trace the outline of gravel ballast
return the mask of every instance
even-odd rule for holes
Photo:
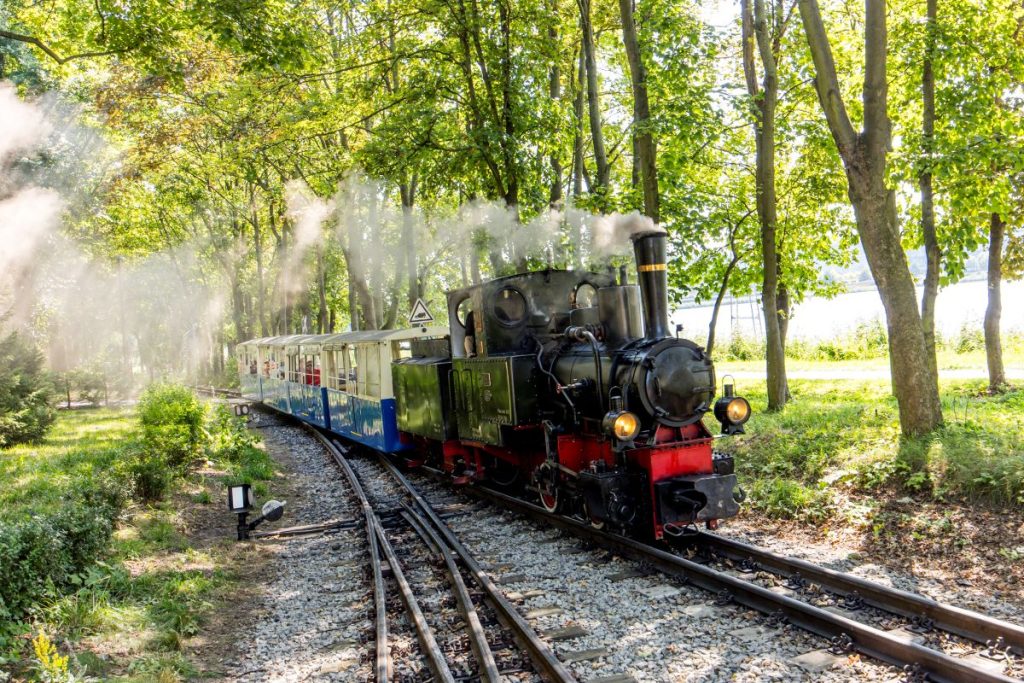
[[[551,640],[552,647],[581,681],[625,674],[639,681],[894,681],[902,677],[898,669],[855,655],[832,657],[822,671],[799,658],[828,647],[827,641],[790,626],[773,625],[762,615],[737,605],[715,606],[713,595],[596,548],[575,537],[532,522],[490,505],[478,505],[468,514],[455,514],[445,520],[539,633],[576,628],[585,634]],[[314,537],[255,541],[272,549],[262,597],[235,660],[225,663],[232,680],[298,681],[303,680],[362,681],[372,680],[373,633],[371,584],[367,573],[366,536],[360,527]],[[261,429],[268,451],[280,464],[289,484],[288,508],[282,525],[301,525],[358,517],[346,484],[321,445],[300,428],[284,425]],[[771,539],[737,531],[736,538],[946,601],[956,602],[957,596],[942,592],[942,584],[923,586],[919,578],[901,576],[835,550],[831,554],[770,543]],[[401,617],[393,630],[396,671],[410,681],[428,675],[408,626]],[[1021,622],[1020,611],[994,599],[985,611],[995,616]],[[430,498],[451,497],[453,492],[419,476],[413,480]],[[371,466],[371,460],[357,460],[359,471]]]

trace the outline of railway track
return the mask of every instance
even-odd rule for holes
[[[551,515],[539,506],[484,487],[472,486],[462,489],[470,495],[563,531],[714,594],[718,603],[734,603],[765,613],[774,624],[787,623],[826,639],[833,654],[858,653],[902,668],[908,681],[1007,683],[1023,680],[1024,627],[713,534],[695,533],[686,549],[661,549],[597,529],[582,521]],[[307,426],[328,450],[354,489],[358,487],[373,564],[377,643],[377,681],[392,680],[387,641],[386,574],[394,577],[424,653],[445,652],[445,656],[428,661],[435,680],[532,680],[510,678],[527,670],[508,654],[509,636],[528,652],[534,673],[544,680],[575,680],[539,635],[529,626],[441,518],[434,506],[382,455],[374,466],[365,457],[348,461],[344,445]],[[437,618],[447,607],[435,601],[426,612],[418,606],[417,591],[429,593],[441,582],[451,585],[459,615],[454,629],[449,618]],[[422,566],[427,555],[433,558],[434,569],[446,568],[444,578],[407,578],[402,574],[403,558],[413,558],[413,566]],[[384,480],[369,497],[360,487],[363,479]],[[505,651],[498,658],[487,643],[497,643]],[[453,508],[449,499],[440,509]],[[438,648],[439,636],[448,645]],[[465,660],[470,651],[475,662]]]
[[[414,628],[421,652],[435,681],[549,681],[560,683],[576,680],[487,575],[479,563],[451,531],[433,505],[387,460],[351,462],[346,456],[346,447],[307,425],[337,463],[357,499],[364,518],[373,582],[375,625],[375,673],[377,683],[396,680],[389,641],[389,601],[385,578],[389,576],[397,587],[406,616]],[[456,610],[452,610],[447,597],[453,593]]]
[[[720,604],[736,603],[766,614],[776,623],[787,622],[827,639],[831,652],[838,654],[858,653],[902,668],[907,680],[958,683],[1009,683],[1022,680],[999,671],[1008,669],[1019,676],[1024,669],[1019,655],[1024,629],[1016,625],[885,586],[705,532],[697,535],[691,557],[593,528],[585,522],[550,514],[539,506],[484,487],[466,487],[466,493],[522,514],[536,521],[563,530],[671,576],[713,593]],[[933,647],[951,644],[967,641],[977,646],[962,653],[968,656],[954,656]],[[898,628],[881,629],[872,610],[905,620]]]

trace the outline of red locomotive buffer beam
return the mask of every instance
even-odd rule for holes
[[[655,539],[681,534],[685,527],[702,521],[713,527],[718,519],[735,515],[738,511],[738,503],[733,494],[736,481],[731,469],[731,460],[716,460],[712,451],[712,437],[700,422],[682,427],[659,426],[650,442],[625,449],[619,457],[625,459],[626,467],[616,467],[616,456],[609,441],[577,436],[564,436],[559,439],[560,464],[579,473],[579,485],[591,520],[611,523],[624,527],[650,528]],[[637,500],[638,493],[647,500]]]

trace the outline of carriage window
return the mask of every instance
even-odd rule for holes
[[[324,386],[333,389],[337,388],[337,382],[336,355],[334,351],[324,351],[323,358],[323,365],[322,374]]]
[[[410,340],[404,340],[402,341],[392,342],[392,360],[398,360],[412,357],[412,344]]]
[[[347,388],[345,357],[345,350],[341,349],[331,352],[334,357],[334,388],[345,391]]]
[[[456,315],[459,323],[462,327],[466,327],[466,320],[469,313],[472,308],[472,297],[468,297],[458,304]]]
[[[346,373],[346,378],[347,390],[353,393],[356,391],[356,383],[359,375],[356,351],[355,347],[351,345],[345,346],[345,352],[347,356]]]
[[[493,300],[494,314],[498,321],[505,325],[509,326],[517,324],[522,321],[526,314],[527,307],[525,299],[519,291],[511,287],[505,287],[497,292]]]
[[[301,370],[302,375],[301,380],[304,384],[315,386],[320,386],[321,373],[318,355],[306,355]]]
[[[300,363],[300,357],[296,354],[288,354],[288,381],[296,383],[301,382],[300,369],[299,371]]]
[[[364,372],[359,385],[359,394],[373,398],[379,398],[380,394],[380,378],[379,349],[377,344],[363,346],[361,350],[364,357]]]
[[[597,292],[595,287],[589,283],[585,282],[578,285],[575,291],[574,299],[576,308],[589,308],[597,305]]]

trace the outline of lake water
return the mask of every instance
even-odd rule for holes
[[[789,338],[824,339],[839,336],[860,324],[877,319],[884,322],[884,312],[877,290],[871,289],[843,294],[831,299],[809,298],[794,308],[789,329]],[[960,282],[939,291],[936,307],[936,327],[942,336],[956,335],[964,324],[980,331],[987,302],[987,288],[984,280]],[[728,340],[736,330],[745,337],[763,338],[763,322],[758,301],[752,298],[722,302],[716,333],[716,340]],[[1011,331],[1024,332],[1024,282],[1003,282],[1002,287],[1003,307],[1001,325],[1004,334]],[[679,308],[671,316],[672,324],[682,323],[684,335],[701,343],[706,337],[712,311],[711,305]],[[918,287],[918,301],[922,294]]]

